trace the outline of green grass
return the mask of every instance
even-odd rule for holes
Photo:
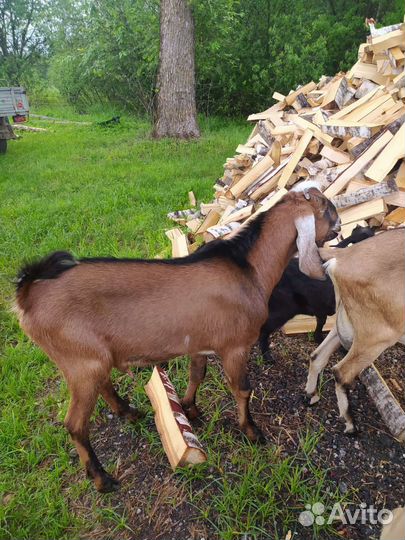
[[[25,133],[20,140],[10,142],[8,153],[0,158],[0,343],[1,365],[0,422],[0,539],[37,539],[78,538],[90,533],[98,520],[105,523],[112,537],[118,538],[132,528],[125,512],[111,496],[102,497],[96,494],[79,467],[70,457],[71,445],[62,424],[67,405],[67,390],[54,366],[22,333],[10,309],[13,293],[13,279],[21,262],[57,249],[67,249],[79,256],[99,256],[103,255],[153,257],[157,254],[169,255],[170,249],[164,231],[174,225],[165,218],[168,211],[188,207],[187,193],[192,189],[200,201],[211,199],[214,180],[221,174],[223,161],[250,132],[246,123],[202,120],[202,139],[192,142],[154,141],[149,138],[150,125],[146,122],[124,116],[120,125],[111,129],[81,125],[58,125],[37,120],[31,123],[48,129],[47,133]],[[217,424],[224,412],[222,397],[228,393],[219,374],[212,369],[210,380],[203,386],[202,397],[209,419],[202,429],[201,437],[210,454],[207,466],[178,472],[175,477],[187,492],[188,500],[198,508],[201,518],[212,522],[219,537],[226,540],[248,533],[256,537],[270,530],[272,539],[296,526],[297,512],[311,501],[336,502],[336,494],[327,493],[325,472],[312,467],[311,450],[320,434],[303,434],[296,456],[282,456],[278,448],[271,446],[261,449],[218,429]],[[151,412],[136,431],[148,445],[148,451],[165,461],[158,435],[149,429]],[[78,115],[66,107],[40,110],[42,114],[86,121],[107,119],[114,111],[104,111],[91,115]],[[184,389],[186,382],[186,364],[178,361],[171,366],[171,375],[179,390]],[[134,399],[148,408],[142,385],[150,377],[147,370],[139,373],[139,386],[131,391]],[[124,375],[116,379],[122,392],[131,384]],[[87,500],[86,512],[77,510],[77,500]],[[231,470],[223,456],[230,450]]]

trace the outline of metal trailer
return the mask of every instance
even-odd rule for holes
[[[7,141],[10,139],[15,139],[16,137],[10,124],[7,118],[12,117],[15,123],[24,122],[28,120],[29,112],[29,105],[25,90],[21,87],[0,87],[0,154],[6,152],[7,148]]]

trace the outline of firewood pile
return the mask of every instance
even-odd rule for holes
[[[223,176],[215,182],[213,201],[196,206],[194,194],[189,193],[191,209],[172,212],[167,216],[187,228],[187,233],[176,227],[166,233],[172,242],[172,256],[183,256],[193,252],[200,243],[227,237],[259,213],[270,209],[297,181],[317,181],[320,190],[335,203],[342,221],[342,238],[348,237],[356,225],[367,225],[381,229],[404,226],[405,220],[405,53],[405,22],[376,30],[373,20],[367,20],[370,30],[367,42],[360,45],[356,64],[346,73],[341,72],[332,77],[322,76],[318,83],[312,81],[285,95],[276,92],[272,95],[276,103],[264,111],[250,115],[248,119],[254,126],[246,142],[236,147],[236,155],[225,160]]]
[[[405,221],[405,70],[405,23],[375,29],[372,19],[367,43],[360,44],[357,63],[346,74],[341,72],[333,77],[322,77],[318,83],[312,81],[285,95],[274,92],[275,104],[265,111],[250,115],[247,120],[255,125],[246,142],[236,147],[236,156],[226,159],[223,176],[214,185],[215,194],[212,203],[201,203],[200,207],[169,213],[169,217],[178,223],[187,227],[189,235],[177,228],[167,233],[173,244],[173,256],[185,255],[194,249],[195,239],[200,236],[206,242],[219,237],[226,237],[258,213],[271,208],[297,181],[316,180],[321,190],[337,205],[343,223],[342,236],[347,238],[357,223],[385,228],[401,226]],[[195,204],[195,197],[190,192],[190,202]],[[395,179],[399,191],[393,183],[386,180]]]

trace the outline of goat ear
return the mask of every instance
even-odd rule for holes
[[[326,278],[321,259],[315,242],[316,238],[315,219],[313,214],[309,214],[297,217],[295,220],[295,225],[298,233],[296,242],[299,256],[299,267],[302,272],[312,278],[320,280],[325,280]]]

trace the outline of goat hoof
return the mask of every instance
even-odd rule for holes
[[[201,416],[201,412],[197,407],[197,406],[193,404],[191,405],[184,404],[181,400],[181,404],[186,415],[189,420],[194,420]]]
[[[112,476],[106,473],[101,476],[99,476],[94,480],[97,491],[101,493],[108,493],[113,492],[119,490],[120,482]]]
[[[320,344],[322,343],[324,338],[323,337],[322,333],[318,335],[316,334],[314,335],[314,339],[315,343],[319,345]]]
[[[144,411],[133,408],[135,407],[129,406],[129,408],[122,416],[132,423],[136,423],[144,418],[145,418],[146,414]]]
[[[266,439],[262,431],[255,425],[249,425],[245,428],[244,432],[245,436],[251,441],[257,444],[266,444]]]
[[[320,397],[318,394],[314,394],[310,395],[306,394],[308,395],[304,395],[303,398],[304,403],[307,407],[311,407],[317,403],[320,399]]]
[[[274,360],[272,355],[270,351],[269,350],[262,354],[262,355],[265,362],[270,363],[274,363]]]
[[[344,434],[349,437],[354,437],[358,435],[358,430],[354,425],[350,427],[346,427],[344,431]]]

